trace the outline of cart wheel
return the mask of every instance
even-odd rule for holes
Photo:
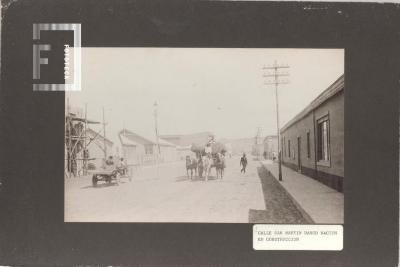
[[[96,187],[97,186],[97,182],[98,180],[96,175],[93,175],[92,179],[92,183],[93,187]]]

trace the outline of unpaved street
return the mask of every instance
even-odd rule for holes
[[[153,166],[145,167],[134,174],[131,182],[127,179],[123,179],[119,185],[110,185],[101,183],[96,187],[92,186],[91,177],[67,179],[65,183],[65,221],[71,222],[213,222],[247,223],[255,217],[263,220],[274,221],[274,218],[264,218],[266,209],[263,187],[258,174],[259,163],[250,159],[247,174],[240,174],[239,158],[227,159],[227,166],[223,179],[215,179],[215,168],[208,183],[196,176],[193,180],[187,179],[184,161],[160,165],[158,169]],[[289,212],[292,216],[292,211],[295,207],[290,207]],[[262,216],[253,216],[261,211]],[[273,216],[277,212],[269,212]],[[278,194],[279,188],[275,188]]]

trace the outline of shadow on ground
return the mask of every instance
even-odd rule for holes
[[[249,209],[249,223],[274,223],[297,224],[305,224],[310,223],[301,213],[290,198],[285,190],[273,176],[263,167],[258,167],[257,170],[262,186],[262,188],[266,210],[259,210]]]
[[[184,176],[180,176],[175,178],[175,182],[181,182],[185,181],[194,182],[205,182],[205,178],[203,177],[195,176],[195,175],[191,178],[185,175]],[[209,176],[207,181],[218,180],[216,176]]]
[[[82,189],[96,188],[95,189],[101,188],[114,186],[118,186],[119,184],[114,182],[112,183],[99,183],[95,186],[92,185],[88,185],[86,186],[80,188]],[[122,183],[126,183],[124,182],[119,182]]]

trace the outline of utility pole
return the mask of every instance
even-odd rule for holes
[[[158,104],[156,101],[154,104],[154,110],[155,126],[155,131],[157,145],[159,155],[160,153],[159,136],[158,131]]]
[[[104,159],[107,160],[107,153],[106,138],[106,132],[105,125],[106,125],[105,121],[105,117],[104,106],[102,109],[103,113],[102,111],[103,115],[103,136],[104,152]]]
[[[87,157],[88,153],[87,148],[87,103],[85,103],[85,117],[84,132],[84,136],[83,140],[84,142],[83,159],[83,175],[87,175]]]
[[[282,77],[289,76],[289,72],[282,72],[279,70],[283,69],[287,69],[290,67],[287,65],[279,65],[276,60],[275,60],[273,65],[268,67],[263,66],[263,70],[267,70],[271,72],[268,73],[263,75],[263,77],[268,78],[273,78],[272,81],[268,81],[264,84],[269,85],[275,85],[275,91],[276,113],[277,130],[278,142],[278,154],[279,176],[279,181],[282,181],[282,171],[281,164],[282,158],[281,160],[282,155],[281,150],[280,128],[279,121],[279,112],[278,89],[278,85],[284,84],[288,84],[288,80],[284,80],[280,79]]]
[[[156,164],[157,174],[157,178],[159,175],[159,166],[160,148],[159,142],[158,125],[158,104],[156,100],[153,106],[154,108],[154,113],[155,127],[155,131],[157,146]]]

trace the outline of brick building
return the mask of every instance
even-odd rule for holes
[[[321,182],[326,185],[343,193],[344,161],[344,76],[342,75],[330,86],[315,99],[302,111],[286,124],[280,131],[281,135],[282,153],[282,163],[286,166]]]

